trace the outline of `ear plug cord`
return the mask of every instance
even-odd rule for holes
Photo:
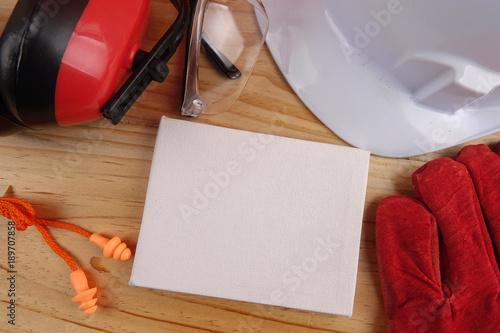
[[[97,310],[97,299],[93,298],[98,288],[89,289],[87,279],[84,272],[78,268],[72,257],[63,249],[58,245],[48,231],[46,227],[54,227],[69,230],[77,233],[85,237],[89,238],[90,242],[97,245],[103,249],[103,255],[107,258],[126,260],[131,257],[131,251],[127,248],[126,244],[121,242],[120,238],[116,236],[111,240],[95,233],[93,234],[79,227],[66,223],[35,218],[35,209],[27,201],[17,198],[12,198],[0,197],[0,214],[10,220],[14,221],[17,231],[25,231],[30,226],[35,226],[51,249],[63,259],[73,271],[69,277],[77,294],[72,300],[81,304],[79,308],[89,315],[93,313]]]

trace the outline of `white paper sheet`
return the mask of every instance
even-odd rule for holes
[[[164,117],[160,125],[155,148],[143,217],[133,268],[130,285],[245,301],[347,316],[352,316],[356,280],[361,229],[369,163],[369,152],[359,149],[230,129]]]

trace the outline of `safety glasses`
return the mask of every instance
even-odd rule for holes
[[[193,2],[190,30],[188,30],[184,82],[184,93],[181,114],[188,116],[198,116],[202,114],[216,114],[228,110],[239,96],[247,81],[254,67],[264,42],[268,27],[268,17],[260,0],[200,0]]]
[[[103,115],[116,125],[152,81],[163,82],[170,72],[166,64],[174,54],[187,29],[188,33],[186,43],[186,61],[184,78],[183,101],[181,113],[187,116],[198,116],[203,113],[213,114],[225,111],[235,102],[247,82],[257,60],[268,30],[268,19],[264,8],[260,0],[227,0],[223,1],[207,0],[170,0],[179,12],[175,21],[150,52],[139,51],[134,60],[133,73],[104,107]]]

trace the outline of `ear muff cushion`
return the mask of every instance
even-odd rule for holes
[[[55,123],[55,116],[54,105],[57,76],[63,55],[70,38],[78,22],[88,3],[88,0],[19,0],[15,7],[0,39],[0,91],[6,106],[11,114],[29,126],[34,126],[38,124]]]

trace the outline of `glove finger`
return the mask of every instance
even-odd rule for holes
[[[454,293],[465,292],[473,294],[487,286],[493,286],[498,284],[498,279],[496,273],[498,269],[494,255],[492,244],[488,234],[474,186],[466,167],[460,163],[448,158],[440,158],[427,163],[413,174],[413,182],[416,195],[430,210],[436,219],[447,255],[439,259],[449,261],[442,263],[441,268],[442,281],[446,283]],[[481,283],[477,283],[478,278],[482,279]]]
[[[420,313],[414,314],[416,310],[433,306],[437,308],[442,306],[443,298],[439,268],[439,244],[437,224],[435,219],[423,205],[415,200],[400,196],[392,196],[383,200],[377,209],[376,218],[376,243],[379,271],[387,316],[390,322],[395,318],[411,320],[417,320]],[[413,323],[407,323],[409,327]]]
[[[500,258],[499,248],[500,250],[500,157],[496,153],[492,151],[485,145],[476,145],[464,147],[456,157],[457,161],[464,164],[467,168],[473,181],[483,213],[495,250],[496,258]]]

